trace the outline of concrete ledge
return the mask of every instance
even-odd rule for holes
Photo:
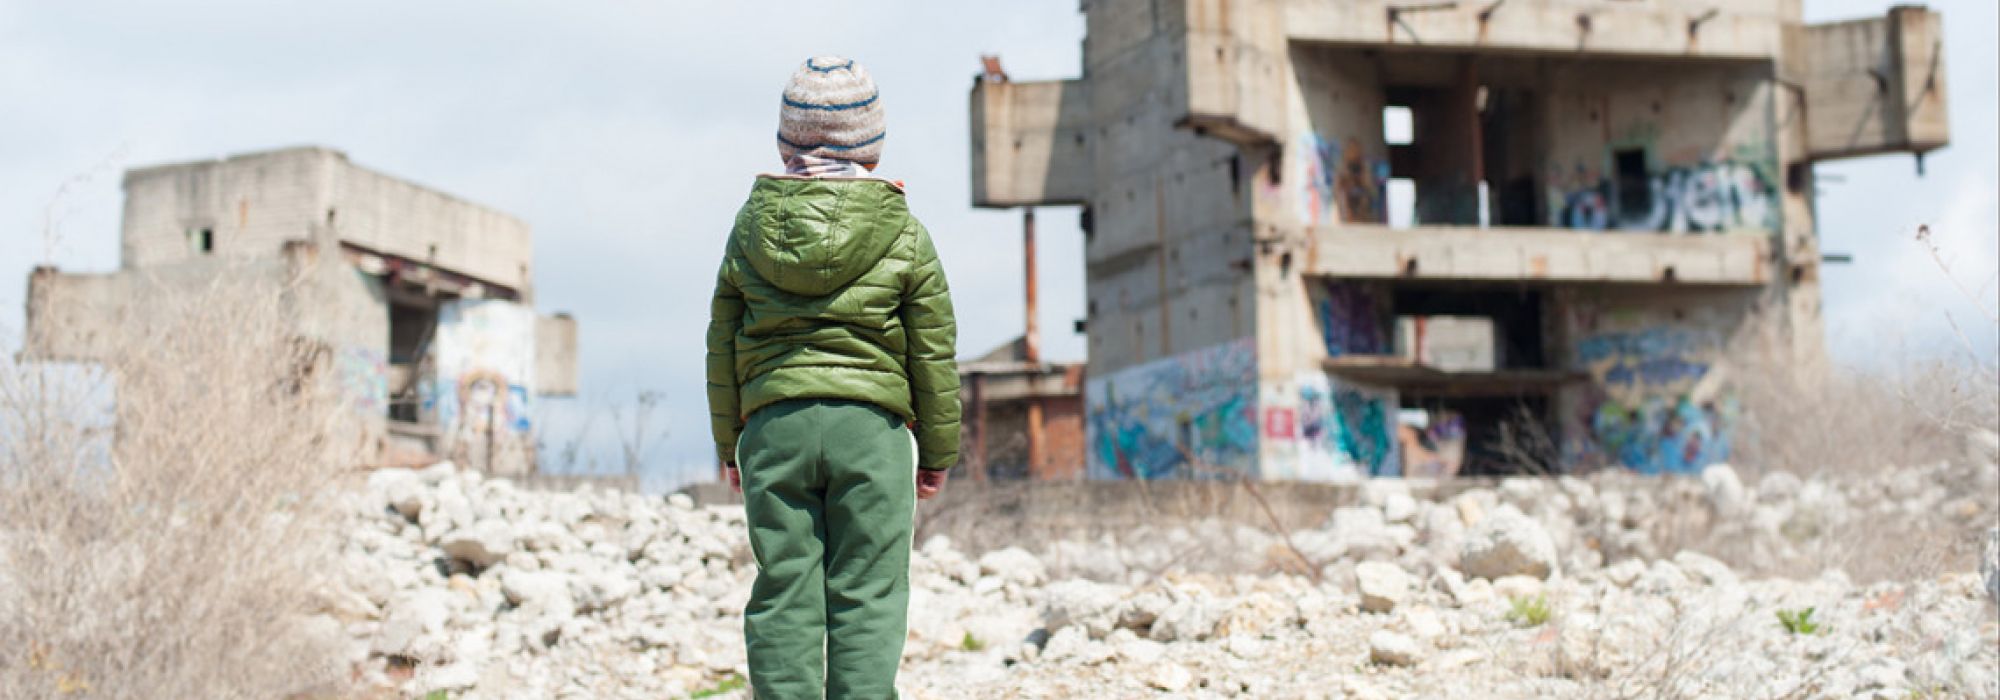
[[[973,206],[994,208],[1085,203],[1091,189],[1092,169],[1089,105],[1082,80],[1026,82],[980,81],[975,82],[970,98],[972,193]]]
[[[1447,280],[1508,280],[1569,282],[1642,283],[1672,282],[1695,285],[1762,286],[1769,275],[1769,239],[1755,232],[1697,235],[1597,232],[1532,227],[1478,228],[1432,226],[1398,229],[1377,225],[1345,225],[1313,229],[1306,268],[1307,274],[1347,278]]]
[[[1284,3],[1286,32],[1292,41],[1427,49],[1543,52],[1583,55],[1677,58],[1769,59],[1780,53],[1784,6],[1780,0],[1743,0],[1727,4],[1727,10],[1711,15],[1721,4],[1699,0],[1655,0],[1647,2],[1620,2],[1612,0],[1544,0],[1532,3],[1451,2],[1410,2],[1406,0],[1343,0],[1339,2],[1293,0]]]

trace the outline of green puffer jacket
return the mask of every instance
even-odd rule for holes
[[[737,216],[718,275],[707,335],[707,391],[718,458],[733,464],[735,444],[749,415],[770,403],[797,398],[840,398],[872,402],[914,422],[921,469],[943,470],[955,465],[959,443],[960,409],[955,353],[956,327],[946,281],[928,232],[909,212],[902,190],[883,180],[762,176]]]

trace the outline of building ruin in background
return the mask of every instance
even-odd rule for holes
[[[971,90],[972,202],[981,207],[1082,206],[1088,296],[1087,471],[1092,478],[1200,477],[1224,470],[1263,479],[1323,480],[1501,470],[1510,462],[1491,448],[1506,424],[1538,426],[1563,466],[1621,465],[1644,472],[1688,471],[1727,457],[1737,412],[1726,385],[1725,339],[1756,309],[1775,318],[1802,357],[1822,352],[1813,163],[1897,151],[1921,155],[1948,143],[1940,15],[1903,5],[1878,18],[1806,26],[1800,0],[1459,0],[1087,0],[1082,78],[1035,82],[1010,81],[993,60]]]
[[[148,300],[221,274],[264,276],[293,284],[289,311],[300,325],[293,331],[322,348],[325,367],[360,420],[357,438],[364,459],[376,463],[424,463],[439,456],[502,476],[534,472],[533,403],[536,395],[574,395],[577,386],[575,321],[567,315],[540,316],[532,309],[532,249],[529,226],[510,215],[352,164],[339,150],[305,147],[127,170],[119,270],[107,273],[68,273],[39,268],[30,276],[26,359],[91,362],[113,347],[124,319],[147,313]]]

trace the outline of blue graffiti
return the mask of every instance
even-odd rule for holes
[[[1230,472],[1254,473],[1258,444],[1254,346],[1244,340],[1137,366],[1091,382],[1087,389],[1091,479],[1223,478]],[[1190,457],[1205,469],[1195,469]]]

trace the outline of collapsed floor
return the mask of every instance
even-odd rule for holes
[[[1333,510],[1323,525],[1283,535],[1213,520],[1112,537],[969,554],[934,536],[914,556],[911,625],[901,684],[907,697],[1441,697],[1476,688],[1491,697],[2000,697],[1999,473],[1989,433],[1969,461],[1844,480],[1767,473],[1748,485],[1729,467],[1712,468],[1698,480],[1599,477],[1509,480],[1435,501],[1394,480],[1367,483],[1357,505]],[[381,470],[347,498],[343,577],[318,623],[348,639],[352,660],[369,684],[413,697],[444,689],[453,697],[746,697],[740,615],[753,575],[740,508],[606,491],[532,492],[444,464],[421,470]],[[1936,546],[1879,537],[1880,533],[1930,533]],[[1811,575],[1772,576],[1818,562]]]

